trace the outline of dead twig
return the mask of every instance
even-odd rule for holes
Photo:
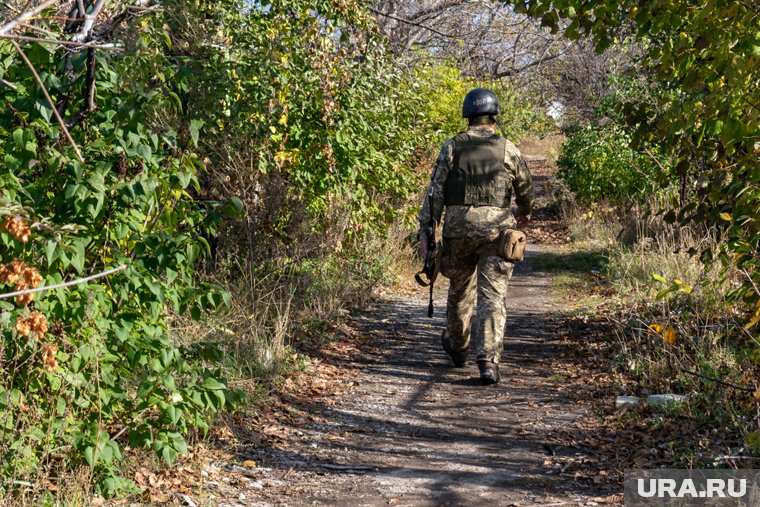
[[[461,37],[459,36],[445,33],[423,24],[419,23],[403,18],[388,14],[373,8],[369,6],[368,10],[373,13],[377,15],[382,16],[395,21],[409,25],[419,27],[446,38],[457,39],[461,39]]]
[[[0,27],[0,35],[4,35],[8,33],[30,18],[35,16],[46,9],[47,9],[58,3],[61,0],[47,0],[31,10],[24,12],[9,22]]]
[[[2,82],[2,84],[10,88],[15,91],[18,91],[18,86],[4,79],[0,79],[0,82]]]
[[[77,42],[53,39],[49,39],[11,34],[0,34],[0,39],[7,39],[13,41],[18,41],[33,42],[46,43],[84,49],[87,48],[107,50],[118,51],[124,51],[122,47],[110,44],[81,43]]]
[[[695,372],[691,371],[687,369],[681,364],[682,371],[688,374],[728,387],[741,391],[746,392],[751,392],[755,393],[756,389],[737,385],[718,379],[711,377]]]
[[[164,9],[157,7],[144,7],[136,5],[127,5],[124,9],[140,13],[150,13],[154,12],[156,13],[160,13],[164,12]]]
[[[25,23],[21,23],[20,26],[27,29],[34,31],[36,31],[48,36],[57,37],[57,34],[54,33],[50,31],[37,26]]]
[[[37,83],[40,87],[58,122],[64,134],[74,150],[80,163],[84,164],[85,162],[79,149],[72,137],[63,119],[60,115],[47,89],[33,65],[16,41],[11,40],[11,42],[18,53],[33,75]]]
[[[520,67],[507,69],[503,71],[495,73],[493,77],[497,79],[505,77],[510,77],[521,73],[530,68],[561,57],[566,54],[567,51],[562,51],[558,53],[550,56],[543,55],[539,58]]]
[[[659,161],[651,152],[648,148],[644,147],[643,150],[656,164],[660,169],[661,171],[666,172],[668,172],[667,171]]]

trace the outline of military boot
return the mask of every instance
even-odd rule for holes
[[[483,385],[490,385],[498,383],[500,379],[499,370],[499,364],[491,361],[479,360],[477,363],[479,368],[480,374],[480,380]]]
[[[449,335],[448,330],[445,329],[442,333],[441,339],[441,343],[444,350],[448,355],[451,359],[455,367],[460,368],[464,367],[466,363],[467,357],[466,351],[464,354],[454,353],[451,343]]]

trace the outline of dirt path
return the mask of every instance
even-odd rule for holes
[[[387,298],[351,320],[362,345],[339,365],[350,373],[348,378],[333,380],[347,384],[348,391],[332,405],[298,403],[308,417],[304,424],[288,434],[292,448],[255,447],[241,457],[255,461],[258,467],[247,470],[239,467],[241,486],[248,482],[251,492],[228,505],[402,505],[421,506],[584,505],[605,493],[574,484],[571,474],[562,474],[552,467],[552,455],[563,453],[549,440],[549,434],[587,413],[584,408],[575,406],[550,380],[554,353],[553,339],[559,322],[558,305],[551,296],[548,277],[530,271],[530,255],[515,274],[510,289],[508,334],[502,361],[503,382],[490,388],[479,385],[477,366],[471,363],[464,369],[452,368],[438,343],[444,324],[445,293],[437,294],[435,318],[427,319],[425,296]]]
[[[342,392],[339,396],[286,399],[285,421],[267,427],[253,436],[237,457],[238,465],[226,464],[223,481],[209,481],[210,503],[216,505],[477,506],[594,505],[611,490],[574,480],[572,470],[557,463],[579,459],[576,447],[557,445],[556,434],[587,414],[587,408],[578,405],[552,380],[562,305],[552,295],[549,276],[531,270],[531,260],[540,253],[540,245],[531,247],[526,262],[520,263],[510,285],[508,328],[502,363],[502,382],[495,386],[481,387],[476,366],[472,361],[463,369],[452,368],[440,345],[440,334],[445,325],[445,286],[437,292],[435,318],[426,318],[426,291],[420,290],[413,295],[388,295],[372,307],[351,317],[333,348],[326,347],[321,367],[331,368],[330,388]]]

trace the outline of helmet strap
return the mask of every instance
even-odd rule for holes
[[[468,118],[468,122],[469,126],[477,126],[484,125],[493,124],[497,122],[496,118],[492,115],[478,115],[480,116],[475,116]]]

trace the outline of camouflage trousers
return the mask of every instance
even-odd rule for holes
[[[514,264],[496,254],[496,238],[445,238],[442,262],[442,272],[450,281],[447,304],[447,314],[449,337],[454,354],[466,355],[471,347],[471,336],[477,361],[486,360],[498,363],[503,349],[503,342],[506,320],[506,298],[509,281],[512,275]]]

